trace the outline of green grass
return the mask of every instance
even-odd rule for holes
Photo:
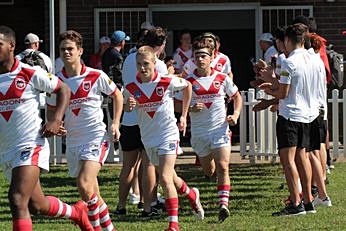
[[[284,182],[280,165],[276,164],[259,164],[253,165],[245,164],[233,165],[230,173],[232,187],[230,205],[231,216],[223,223],[217,223],[217,203],[216,184],[205,180],[199,168],[189,165],[181,165],[176,168],[179,175],[187,181],[189,185],[198,187],[201,194],[201,200],[206,212],[206,220],[196,222],[190,211],[187,202],[184,198],[180,198],[179,224],[181,230],[195,230],[202,231],[221,230],[225,231],[232,230],[346,230],[346,200],[345,187],[346,163],[336,163],[335,168],[329,176],[330,183],[327,188],[333,203],[333,208],[318,208],[316,214],[292,217],[272,217],[271,213],[283,208],[282,199],[287,197],[287,187],[281,188]],[[70,203],[76,202],[78,198],[74,179],[68,177],[66,166],[53,166],[48,174],[43,174],[41,180],[45,193],[55,195],[64,201]],[[128,205],[128,216],[121,218],[111,216],[118,231],[151,231],[162,230],[167,227],[166,217],[156,221],[140,221],[139,213],[134,205]],[[117,202],[119,167],[106,166],[101,171],[99,179],[101,187],[101,193],[108,204],[110,211],[114,210]],[[0,230],[11,230],[11,218],[7,198],[8,184],[2,173],[0,179]],[[51,219],[41,216],[34,216],[33,221],[34,230],[77,230],[70,221],[62,219]]]

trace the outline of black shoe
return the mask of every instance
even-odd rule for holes
[[[316,186],[312,185],[311,190],[312,195],[315,199],[318,195],[318,188]]]
[[[306,212],[302,203],[298,204],[300,205],[294,206],[291,201],[283,210],[282,210],[278,212],[272,213],[272,216],[283,216],[298,215],[302,215],[306,214]]]
[[[306,213],[316,213],[316,211],[312,202],[308,202],[307,204],[304,204],[304,206]]]
[[[113,214],[118,215],[126,215],[126,212],[127,214],[125,207],[124,209],[120,209],[117,207],[115,211],[114,210]]]
[[[143,202],[139,202],[137,205],[138,210],[143,211],[144,209],[144,203]]]
[[[153,211],[154,211],[160,214],[166,211],[165,204],[160,202],[161,201],[157,201],[157,203],[153,206],[151,207]]]
[[[152,210],[151,212],[147,212],[143,210],[141,213],[141,218],[145,220],[155,219],[159,219],[161,217],[160,213],[156,213],[158,212]]]

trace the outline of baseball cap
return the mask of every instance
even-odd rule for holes
[[[271,33],[263,33],[260,37],[259,41],[265,41],[272,42],[273,41],[273,37]]]
[[[125,40],[125,41],[129,41],[130,39],[130,37],[125,34],[126,33],[120,30],[116,30],[118,31],[114,31],[111,37],[111,41],[113,44],[117,44],[122,41]]]
[[[107,36],[102,36],[99,41],[100,44],[111,43],[111,41],[109,37]]]
[[[44,40],[40,40],[38,36],[36,34],[30,33],[26,35],[24,41],[25,44],[29,44],[37,42],[42,43],[43,41]]]
[[[148,21],[144,21],[141,25],[141,29],[145,29],[149,30],[154,28],[154,26],[152,25],[153,24]]]

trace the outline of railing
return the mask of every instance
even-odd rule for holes
[[[247,91],[242,91],[241,93],[243,100],[243,109],[240,118],[240,154],[242,159],[249,159],[250,163],[254,163],[258,160],[276,161],[278,156],[276,138],[276,131],[275,127],[277,118],[276,113],[272,113],[268,109],[258,112],[253,112],[252,109],[258,103],[257,99],[264,98],[269,99],[269,96],[262,91],[255,93],[255,89],[250,89]],[[342,132],[343,136],[342,144],[346,145],[346,88],[342,93],[342,98],[339,98],[339,91],[335,89],[332,92],[332,98],[327,100],[331,105],[332,115],[331,122],[328,126],[332,128],[331,138],[332,142],[332,152],[333,157],[338,157],[341,151],[340,132]],[[343,148],[343,154],[346,159],[346,148]],[[339,113],[339,107],[342,103],[342,113]],[[341,129],[339,124],[341,120],[343,125]]]

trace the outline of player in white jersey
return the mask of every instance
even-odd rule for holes
[[[237,123],[242,106],[242,100],[237,87],[227,75],[214,70],[210,66],[212,59],[213,47],[207,41],[195,41],[192,48],[195,61],[197,67],[193,73],[185,78],[192,84],[193,93],[190,110],[191,128],[191,143],[192,147],[200,159],[201,164],[204,171],[207,176],[217,175],[217,188],[219,200],[219,219],[222,223],[229,215],[228,202],[230,188],[229,167],[229,160],[231,144],[230,139],[231,133],[229,129],[229,124],[233,126]],[[227,115],[224,99],[225,95],[234,100],[234,111],[233,115]]]
[[[70,30],[60,34],[58,39],[60,55],[64,63],[64,68],[57,74],[61,80],[67,84],[71,90],[70,104],[65,114],[64,122],[67,131],[66,148],[67,161],[69,166],[69,174],[73,177],[77,177],[77,187],[82,199],[87,203],[89,219],[95,230],[101,230],[101,228],[109,230],[115,230],[110,219],[107,206],[100,194],[97,176],[109,152],[109,146],[112,139],[107,135],[106,126],[103,122],[103,112],[101,107],[103,99],[102,93],[113,97],[113,119],[111,127],[111,131],[114,137],[114,141],[118,141],[120,135],[119,128],[123,102],[122,95],[114,83],[103,71],[87,67],[81,64],[80,60],[83,50],[82,46],[83,42],[82,36],[77,31]],[[47,100],[47,104],[54,105],[52,98]],[[49,107],[48,117],[55,107]]]
[[[142,190],[141,194],[144,202],[143,209],[140,216],[145,219],[157,218],[161,215],[159,210],[163,210],[163,205],[157,201],[157,186],[155,168],[150,162],[146,155],[142,141],[137,119],[137,114],[136,109],[131,112],[124,111],[120,130],[122,134],[120,141],[121,147],[123,151],[123,164],[119,178],[119,199],[116,210],[113,212],[117,215],[126,215],[126,201],[132,181],[133,181],[134,169],[138,161],[141,160],[142,176]],[[160,27],[156,27],[149,30],[141,42],[141,45],[147,45],[153,48],[155,52],[155,69],[160,73],[167,74],[168,70],[164,62],[158,59],[157,57],[164,49],[166,41],[166,31]],[[135,80],[137,72],[136,67],[136,57],[137,53],[132,53],[125,59],[123,67],[123,81],[125,85]],[[172,69],[172,74],[174,73],[174,69]]]
[[[190,59],[192,55],[191,44],[191,35],[189,30],[187,29],[185,29],[181,31],[179,35],[179,40],[180,44],[178,48],[175,51],[173,55],[173,58],[175,62],[174,69],[175,67],[175,73],[178,74],[182,73],[184,64]]]
[[[319,116],[318,104],[318,100],[314,98],[312,92],[314,90],[311,83],[318,82],[317,78],[320,78],[316,71],[311,57],[304,48],[304,39],[307,29],[303,24],[295,24],[288,27],[285,32],[285,49],[289,55],[282,64],[282,69],[279,82],[277,84],[278,88],[273,89],[271,84],[265,84],[261,86],[268,93],[279,99],[279,114],[277,122],[277,131],[278,145],[280,156],[280,160],[284,168],[287,183],[290,193],[291,202],[281,211],[273,214],[275,216],[297,215],[316,212],[311,200],[311,167],[306,149],[310,147],[310,122]],[[302,184],[303,191],[304,205],[301,201],[298,189],[298,173],[297,168],[299,168],[299,174]],[[278,81],[274,78],[273,82]]]
[[[178,220],[178,203],[177,190],[181,195],[185,195],[198,219],[204,219],[204,212],[199,200],[199,192],[197,188],[189,188],[185,182],[177,175],[174,169],[175,161],[178,154],[182,153],[179,143],[179,130],[186,130],[186,118],[191,97],[191,85],[183,79],[173,76],[165,76],[158,73],[155,69],[155,54],[153,49],[147,45],[139,48],[136,56],[138,73],[135,80],[127,84],[124,91],[126,105],[124,110],[131,111],[136,107],[138,115],[138,122],[140,129],[142,140],[148,156],[150,160],[158,169],[161,184],[164,190],[166,210],[169,218],[169,231],[179,231]],[[173,92],[183,90],[183,112],[177,127],[174,113],[173,96]]]
[[[72,206],[64,203],[54,196],[44,196],[39,179],[40,171],[49,171],[49,158],[50,154],[49,145],[46,137],[60,134],[65,129],[61,126],[64,112],[68,105],[68,100],[70,93],[68,88],[65,84],[60,82],[58,78],[46,72],[39,68],[34,68],[26,64],[20,62],[14,58],[15,40],[15,32],[11,29],[5,26],[0,26],[0,147],[0,162],[4,172],[10,182],[8,197],[11,209],[13,228],[14,231],[32,231],[32,223],[30,213],[35,214],[42,214],[54,217],[65,217],[70,219],[77,223],[82,230],[93,230],[91,225],[88,220],[86,210],[86,206],[80,202]],[[43,127],[41,127],[41,119],[39,115],[39,93],[42,91],[52,93],[56,93],[58,102],[56,111]]]
[[[320,56],[319,51],[323,44],[321,37],[314,33],[309,35],[308,39],[310,40],[311,48],[308,50],[316,67],[315,66],[317,76],[319,73],[319,78],[316,79],[316,81],[311,83],[311,87],[316,91],[313,91],[311,97],[318,99],[319,105],[320,115],[311,123],[310,142],[311,145],[308,151],[310,151],[309,157],[312,168],[312,186],[313,192],[318,191],[317,197],[313,201],[314,205],[332,206],[331,199],[328,197],[325,182],[326,172],[325,174],[326,162],[326,152],[325,145],[327,126],[327,85],[326,72],[324,64]]]

